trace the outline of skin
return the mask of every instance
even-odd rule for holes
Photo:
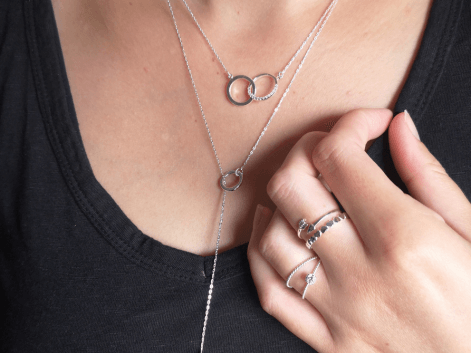
[[[296,335],[321,352],[384,352],[465,351],[470,344],[463,339],[469,331],[470,304],[464,301],[470,290],[466,270],[471,266],[469,241],[471,213],[469,203],[407,126],[402,114],[392,121],[389,110],[353,110],[359,108],[392,108],[418,50],[431,0],[400,0],[395,2],[360,0],[353,2],[341,1],[315,46],[280,111],[246,169],[242,188],[228,197],[221,251],[249,241],[253,216],[257,203],[267,205],[256,213],[249,255],[252,272],[263,307]],[[53,4],[69,80],[85,149],[96,177],[130,219],[148,236],[170,246],[201,255],[213,255],[221,194],[218,183],[219,174],[165,1],[53,0]],[[327,6],[327,1],[244,1],[191,1],[193,12],[232,73],[254,76],[263,72],[276,73],[286,64]],[[198,90],[224,170],[234,169],[242,163],[278,101],[276,97],[241,108],[230,105],[223,94],[227,78],[180,2],[173,3]],[[312,255],[294,233],[300,215],[313,218],[336,206],[333,197],[316,177],[320,171],[351,217],[316,243],[314,249],[322,260],[316,285],[309,289],[306,302],[299,297],[303,289],[302,275],[293,277],[294,290],[287,290],[283,282],[296,265]],[[379,136],[390,123],[392,157],[412,196],[401,194],[363,153],[366,142]],[[316,196],[317,203],[301,202],[306,195]],[[280,82],[279,92],[283,92],[289,79]],[[296,61],[287,75],[295,72]]]
[[[169,246],[201,255],[214,254],[221,195],[218,180],[220,176],[188,75],[166,1],[54,0],[53,4],[70,84],[85,149],[96,177],[132,222],[147,235]],[[362,107],[392,108],[414,59],[427,18],[431,0],[383,1],[359,0],[339,2],[268,131],[246,168],[242,188],[228,196],[221,247],[223,251],[249,241],[256,204],[274,207],[266,192],[266,185],[297,140],[309,131],[328,131],[337,119],[350,110]],[[254,76],[263,72],[278,73],[290,59],[330,2],[322,1],[240,1],[190,2],[193,12],[230,71]],[[240,166],[277,103],[298,65],[295,61],[280,84],[277,94],[268,101],[241,107],[232,106],[225,97],[226,76],[180,1],[173,1],[175,13],[211,132],[224,170],[231,170]]]
[[[270,209],[259,206],[254,223],[254,229],[248,253],[253,276],[263,308],[275,317],[296,335],[321,352],[467,352],[471,346],[469,335],[471,320],[469,269],[471,265],[471,205],[465,196],[419,139],[412,121],[401,113],[391,121],[391,113],[386,110],[357,110],[345,115],[328,135],[316,132],[305,135],[291,151],[283,165],[270,181],[267,192],[278,207],[272,218]],[[336,225],[320,237],[312,247],[322,261],[317,274],[317,282],[308,289],[305,302],[295,290],[288,291],[284,282],[296,265],[313,255],[295,235],[300,214],[314,220],[338,206],[332,196],[317,178],[320,173],[351,218]],[[405,194],[390,181],[364,151],[367,141],[378,136],[389,126],[390,148],[395,165],[411,196]],[[305,285],[303,278],[314,269],[315,263],[311,262],[303,267],[289,283],[301,294]]]

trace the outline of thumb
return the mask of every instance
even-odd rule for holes
[[[448,175],[438,160],[434,157],[420,140],[417,130],[409,114],[406,111],[397,115],[391,123],[389,130],[389,140],[391,153],[396,169],[407,188],[411,196],[443,217],[447,224],[469,241],[471,241],[471,205],[464,194],[458,186]]]

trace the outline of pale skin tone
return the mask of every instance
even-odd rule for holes
[[[218,187],[219,173],[182,56],[166,1],[90,1],[53,0],[69,80],[85,149],[96,177],[134,224],[149,236],[169,246],[201,255],[214,254],[221,191]],[[326,131],[345,113],[358,108],[393,107],[417,51],[431,4],[430,0],[396,2],[360,0],[355,2],[340,2],[268,132],[245,170],[243,187],[228,196],[221,250],[226,250],[249,241],[256,204],[263,204],[274,210],[278,205],[266,192],[268,183],[295,143],[308,131]],[[253,76],[263,72],[277,73],[284,67],[326,7],[329,1],[301,2],[208,1],[190,3],[194,13],[231,73]],[[180,1],[172,2],[201,99],[224,170],[236,169],[243,161],[277,103],[276,96],[264,103],[253,103],[243,108],[232,106],[225,97],[226,76]],[[315,304],[307,301],[301,305],[309,305],[310,320],[322,325]],[[284,90],[297,65],[297,60],[280,83],[279,93]],[[276,317],[302,339],[307,340],[297,325]],[[271,284],[282,282],[282,277],[274,270]],[[260,269],[274,265],[260,257]],[[262,235],[265,221],[261,222],[254,240]]]
[[[183,59],[166,1],[97,1],[54,0],[54,6],[68,74],[84,146],[96,177],[130,219],[146,234],[170,246],[201,255],[210,255],[214,253],[221,190],[218,186],[219,173]],[[415,55],[426,22],[430,1],[371,1],[340,1],[268,132],[246,169],[243,187],[229,197],[221,249],[226,250],[249,241],[255,207],[258,203],[274,207],[266,193],[266,185],[293,145],[306,131],[325,130],[344,113],[359,107],[379,107],[392,108]],[[231,73],[253,76],[263,72],[277,73],[283,68],[310,31],[330,2],[322,0],[313,2],[285,1],[258,3],[253,1],[189,3]],[[263,103],[254,103],[242,108],[231,105],[225,97],[226,76],[199,32],[180,1],[175,1],[174,9],[202,102],[224,170],[234,169],[241,165],[279,99],[298,63],[294,62],[280,86],[278,95]],[[186,222],[179,222],[183,214]]]
[[[415,136],[412,122],[400,114],[391,122],[391,113],[386,110],[356,110],[342,117],[329,135],[317,132],[305,135],[291,151],[283,165],[270,181],[267,192],[278,207],[272,218],[270,209],[259,207],[254,222],[254,229],[248,252],[253,277],[257,287],[262,307],[308,344],[320,352],[469,352],[470,346],[471,315],[469,269],[471,265],[471,204],[437,161]],[[310,251],[295,235],[300,214],[313,221],[339,205],[317,177],[319,172],[351,218],[335,225],[315,242]],[[364,151],[366,143],[384,131],[389,126],[391,152],[395,165],[411,196],[405,194],[390,181]],[[297,265],[313,255],[313,249],[322,261],[316,275],[318,279],[307,291],[306,300],[300,298],[305,285],[303,278],[314,269],[315,263],[306,264],[289,282],[296,290],[287,290],[284,281]]]

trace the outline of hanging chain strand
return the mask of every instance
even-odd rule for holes
[[[242,166],[236,169],[235,174],[242,175],[243,169],[247,164],[250,158],[253,154],[281,105],[304,62],[315,41],[316,41],[324,26],[331,14],[338,0],[332,0],[331,4],[324,13],[321,18],[305,41],[306,42],[314,31],[319,28],[303,58],[298,66],[294,75],[269,119],[251,150]],[[222,228],[227,190],[223,189],[223,194],[220,217],[213,266],[208,294],[202,333],[200,352],[203,353],[205,337],[210,308],[214,287],[215,274]],[[172,7],[169,0],[167,1],[183,54],[198,104],[218,166],[221,175],[224,179],[224,174],[216,149],[201,103],[196,87],[179,31]],[[202,30],[198,25],[200,29],[224,68],[224,66]],[[283,74],[292,62],[302,47],[301,47],[284,70],[279,74]],[[230,78],[231,74],[226,70]],[[188,10],[191,11],[187,5]],[[318,25],[322,23],[320,27]],[[306,44],[304,42],[302,46]]]
[[[218,60],[228,76],[229,80],[233,78],[233,76],[227,69],[208,38],[197,20],[189,6],[186,0],[182,0],[184,4],[191,16],[200,31],[213,52],[217,59]],[[291,65],[300,52],[304,47],[310,38],[317,28],[322,19],[321,19],[311,31],[296,52],[288,63],[283,70],[278,73],[277,77],[278,81],[282,79],[285,73]]]
[[[218,233],[213,265],[210,285],[208,293],[206,308],[201,341],[200,352],[203,353],[205,335],[207,326],[207,322],[209,317],[209,313],[212,296],[214,285],[215,273],[217,261],[219,246],[221,232],[222,228],[224,211],[225,205],[226,193],[227,193],[224,189],[223,193],[223,197],[221,209],[220,218],[218,229]]]
[[[204,122],[210,141],[213,150],[219,169],[221,176],[225,175],[224,174],[218,155],[216,149],[209,127],[208,123],[205,116],[200,100],[192,74],[183,44],[178,28],[177,24],[172,7],[169,0],[167,0],[174,24],[176,31],[180,44],[184,58],[189,74],[192,84],[197,100]]]
[[[228,76],[229,80],[233,78],[233,75],[229,72],[225,66],[214,48],[203,30],[199,24],[197,20],[186,1],[184,0],[183,1],[183,2],[188,10],[195,23],[199,29],[205,39],[216,57],[222,66],[224,70]]]
[[[288,86],[279,101],[271,116],[268,121],[248,155],[242,166],[238,168],[242,173],[244,168],[255,151],[258,145],[268,128],[271,122],[278,111],[282,103],[295,79],[307,57],[310,51],[323,29],[332,12],[337,4],[338,0],[333,0],[330,5],[324,13],[315,28],[322,22],[322,23],[306,52],[303,57],[294,74]]]
[[[333,9],[335,6],[334,2],[332,2],[324,13],[324,14],[319,20],[315,26],[311,31],[300,47],[293,56],[289,62],[281,72],[277,75],[277,79],[280,80],[282,79],[285,73],[292,63],[309,40],[312,35],[316,30],[321,22],[322,22],[325,16],[329,11],[329,14],[326,20],[327,20],[330,15],[330,13]],[[315,42],[317,36],[321,33],[322,29],[325,24],[325,22],[324,22],[313,40],[313,42]],[[310,46],[312,46],[312,42],[311,44]],[[309,47],[308,52],[310,49]]]

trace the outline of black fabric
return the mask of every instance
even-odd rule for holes
[[[0,348],[2,352],[198,352],[213,257],[202,257],[167,247],[142,233],[125,215],[94,177],[81,140],[51,5],[48,0],[0,0],[0,277],[1,281]],[[397,112],[407,108],[415,120],[422,139],[464,191],[471,199],[471,67],[471,5],[467,0],[435,0],[422,45],[396,106]],[[205,347],[207,352],[312,352],[312,350],[261,309],[246,259],[246,246],[241,246],[219,255],[215,289]],[[369,150],[369,155],[399,184],[387,148],[387,141],[381,137]]]

